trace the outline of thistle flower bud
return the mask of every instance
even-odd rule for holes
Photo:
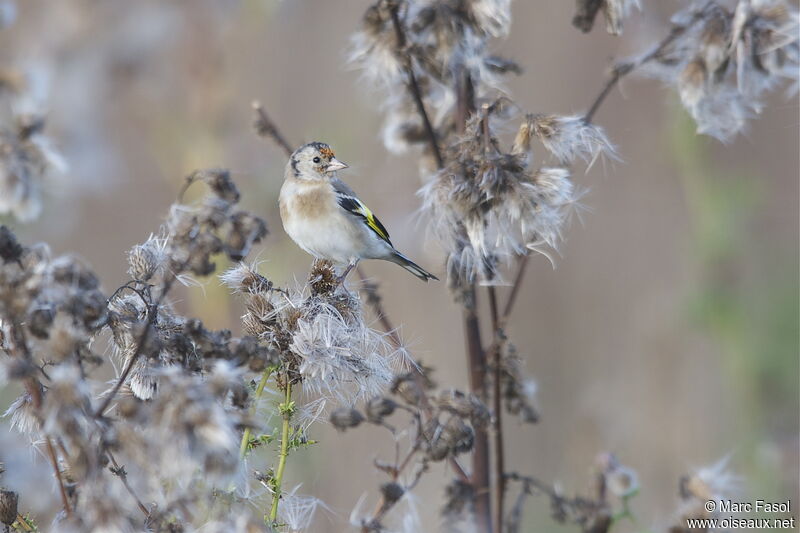
[[[395,402],[389,398],[381,396],[373,398],[367,403],[366,410],[366,416],[368,421],[374,424],[378,424],[382,423],[385,417],[389,416],[393,413],[397,406]]]
[[[380,490],[385,502],[388,504],[393,504],[402,498],[405,493],[403,486],[395,482],[387,482],[381,485]]]
[[[48,333],[48,340],[49,353],[56,361],[62,361],[71,356],[75,353],[81,343],[85,342],[86,332],[76,326],[73,317],[63,312],[59,312],[51,323],[51,327]]]
[[[18,508],[18,495],[16,492],[8,490],[0,490],[0,523],[4,523],[7,528],[16,521],[18,513],[17,506]]]
[[[240,365],[247,364],[251,371],[258,372],[262,370],[269,364],[277,364],[279,360],[278,354],[273,350],[259,344],[258,340],[254,337],[250,336],[246,336],[239,339],[233,343],[232,354],[233,361]]]
[[[230,227],[223,241],[226,253],[234,261],[241,260],[249,253],[252,245],[258,242],[268,234],[266,223],[263,219],[245,211],[240,211],[233,213],[230,217]]]
[[[460,517],[464,512],[473,508],[475,499],[475,492],[472,484],[460,479],[455,479],[445,487],[445,504],[442,510],[442,514],[446,517]]]
[[[122,396],[117,403],[117,412],[121,418],[130,419],[136,418],[141,411],[141,400],[132,396]]]
[[[459,418],[453,417],[445,424],[443,433],[441,434],[440,439],[447,444],[453,455],[467,452],[472,449],[474,442],[474,430]]]
[[[474,393],[464,394],[463,392],[455,390],[443,390],[437,399],[437,404],[444,410],[456,414],[461,417],[465,418],[469,418],[473,425],[477,427],[485,426],[489,421],[491,417],[489,410],[483,402]]]
[[[457,455],[471,450],[474,443],[474,430],[456,415],[448,419],[446,423],[442,425],[435,419],[430,421],[426,428],[426,434],[428,437],[428,445],[427,454],[430,459],[434,461],[441,461],[448,457]]]
[[[331,423],[337,430],[342,431],[347,429],[356,427],[364,421],[364,416],[358,411],[354,409],[345,407],[341,407],[333,411],[330,415],[329,419]]]
[[[239,192],[229,173],[226,169],[216,168],[195,170],[187,179],[188,181],[199,180],[205,182],[216,196],[231,203],[238,203],[240,196]]]
[[[50,327],[52,326],[55,316],[53,309],[49,308],[36,308],[29,312],[26,322],[27,328],[34,337],[41,339],[47,339],[50,334]]]
[[[410,405],[415,406],[420,404],[425,395],[418,382],[411,372],[397,376],[394,380],[391,386],[391,392],[401,398]]]
[[[0,225],[0,257],[6,263],[14,262],[19,260],[23,252],[23,248],[17,241],[16,237],[10,229],[4,225]]]
[[[315,261],[309,274],[309,284],[314,295],[331,295],[340,285],[333,265],[330,261],[322,260]]]
[[[87,291],[99,288],[99,281],[97,277],[82,261],[75,257],[69,256],[61,256],[52,260],[50,267],[52,278],[57,283]]]
[[[245,334],[255,337],[259,337],[268,330],[268,326],[261,320],[252,313],[248,311],[242,318],[242,328]]]
[[[133,280],[144,281],[148,281],[154,276],[161,265],[163,260],[163,249],[156,239],[151,237],[148,241],[140,245],[136,245],[129,251],[128,258],[129,267],[128,272]]]
[[[227,270],[219,276],[222,283],[236,293],[248,293],[253,294],[269,292],[273,287],[272,282],[257,272],[255,265],[248,266],[243,263],[239,263],[238,265]]]
[[[246,305],[248,312],[261,321],[267,322],[275,314],[276,308],[271,300],[270,295],[261,293],[256,293],[248,296],[246,300]]]

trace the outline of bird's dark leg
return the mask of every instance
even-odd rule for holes
[[[338,279],[338,283],[340,284],[344,282],[347,276],[357,265],[359,260],[357,259],[351,261],[348,265],[348,266]]]

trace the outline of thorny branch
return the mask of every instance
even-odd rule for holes
[[[63,507],[67,517],[71,519],[72,511],[66,491],[61,470],[58,464],[58,459],[52,444],[51,438],[48,436],[44,438],[49,458],[52,466],[54,470],[58,485]]]
[[[291,156],[294,150],[268,115],[260,102],[256,100],[251,104],[257,115],[257,118],[254,124],[257,133],[262,137],[271,139],[280,146],[287,156]]]
[[[611,526],[612,518],[605,497],[604,477],[600,474],[596,498],[572,497],[564,496],[560,491],[548,484],[532,476],[526,476],[516,473],[510,473],[505,476],[507,480],[521,483],[522,487],[515,503],[511,510],[507,526],[509,531],[516,532],[520,531],[523,507],[527,497],[539,493],[543,494],[549,498],[553,519],[561,523],[571,521],[581,526],[585,533],[606,533]]]
[[[130,485],[127,478],[127,473],[124,467],[119,465],[111,451],[108,449],[107,454],[113,466],[110,470],[115,475],[119,477],[127,491],[134,499],[138,507],[146,517],[150,517],[150,513]]]
[[[380,525],[382,520],[398,500],[397,494],[401,495],[415,486],[425,469],[420,468],[413,481],[403,488],[397,483],[400,476],[405,470],[419,450],[419,441],[417,441],[407,453],[404,459],[396,466],[392,470],[390,478],[392,482],[382,485],[381,495],[376,504],[376,508],[371,517],[365,521],[362,527],[362,533],[368,533],[380,530]]]

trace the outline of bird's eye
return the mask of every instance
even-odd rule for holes
[[[322,160],[318,157],[314,157],[313,160],[314,163],[318,163]]]

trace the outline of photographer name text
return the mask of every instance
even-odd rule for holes
[[[758,499],[753,502],[741,502],[728,499],[724,500],[709,500],[706,504],[706,510],[710,512],[716,511],[726,513],[728,512],[733,513],[791,513],[791,501],[787,500],[782,502],[772,502]]]

